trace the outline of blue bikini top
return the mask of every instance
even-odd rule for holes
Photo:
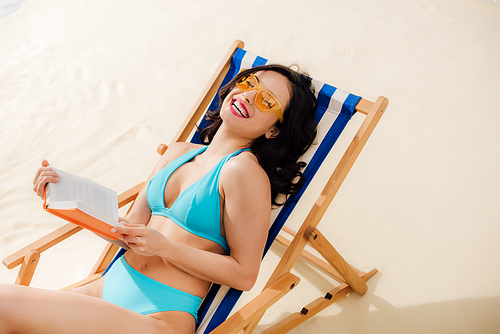
[[[192,150],[169,163],[161,170],[155,174],[148,184],[147,193],[147,200],[153,215],[165,216],[181,227],[189,232],[201,237],[215,242],[221,245],[229,254],[229,247],[226,240],[221,234],[221,220],[220,203],[219,184],[220,172],[223,166],[229,159],[250,148],[242,149],[226,156],[221,160],[206,174],[179,194],[177,198],[170,208],[166,208],[164,200],[166,184],[171,174],[181,166],[206,150],[207,146],[198,149]]]

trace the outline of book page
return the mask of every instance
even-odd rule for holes
[[[49,183],[47,186],[47,204],[51,207],[55,207],[68,206],[61,202],[79,202],[91,210],[96,212],[101,220],[108,221],[118,222],[119,218],[118,213],[118,201],[116,191],[110,189],[91,180],[68,173],[52,167],[56,171],[59,176],[59,183]],[[107,219],[102,219],[104,215]]]

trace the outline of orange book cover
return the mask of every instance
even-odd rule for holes
[[[54,215],[67,221],[82,227],[102,236],[113,240],[117,240],[120,236],[120,234],[111,232],[113,226],[90,215],[84,212],[77,208],[63,209],[53,209],[49,207],[45,207],[46,211]]]
[[[43,207],[47,212],[80,226],[108,239],[117,240],[121,234],[111,232],[112,226],[121,226],[118,220],[118,205],[116,192],[93,181],[67,173],[52,167],[58,173],[59,179],[59,183],[50,183],[46,185]]]

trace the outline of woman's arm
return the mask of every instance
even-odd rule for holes
[[[118,232],[126,234],[123,238],[137,254],[147,256],[159,256],[181,269],[194,276],[204,280],[233,287],[242,290],[249,290],[254,284],[257,277],[269,227],[271,205],[269,181],[266,174],[258,164],[254,157],[248,154],[243,154],[230,160],[224,167],[220,180],[224,198],[224,223],[226,236],[230,249],[230,255],[222,255],[194,248],[166,237],[154,230],[136,225],[118,229]]]

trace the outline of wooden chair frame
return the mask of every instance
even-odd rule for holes
[[[212,332],[221,334],[236,333],[252,333],[267,309],[269,307],[298,284],[299,278],[290,272],[300,255],[325,271],[341,283],[319,298],[302,308],[300,312],[293,314],[267,329],[262,333],[284,333],[302,323],[335,302],[353,291],[363,295],[367,290],[366,281],[375,274],[377,270],[360,271],[347,263],[317,228],[323,216],[388,105],[388,100],[384,97],[380,97],[374,102],[361,99],[354,110],[366,116],[357,132],[303,223],[298,231],[294,232],[285,226],[283,230],[294,236],[291,241],[281,235],[275,240],[287,247],[284,255],[268,281],[262,292],[230,317]],[[74,224],[68,223],[60,228],[5,258],[2,262],[9,270],[21,265],[15,284],[30,285],[42,252],[56,245],[82,229]],[[237,48],[244,48],[244,42],[236,40],[232,45],[172,141],[172,142],[187,141],[216,93],[230,67],[232,57]],[[88,277],[81,281],[63,289],[68,290],[100,278],[120,247],[112,244],[108,244],[97,261]],[[144,184],[144,182],[119,195],[119,208],[134,201]],[[323,260],[305,250],[306,243],[310,245],[322,255]],[[161,144],[158,148],[158,154],[163,154],[169,146]]]

